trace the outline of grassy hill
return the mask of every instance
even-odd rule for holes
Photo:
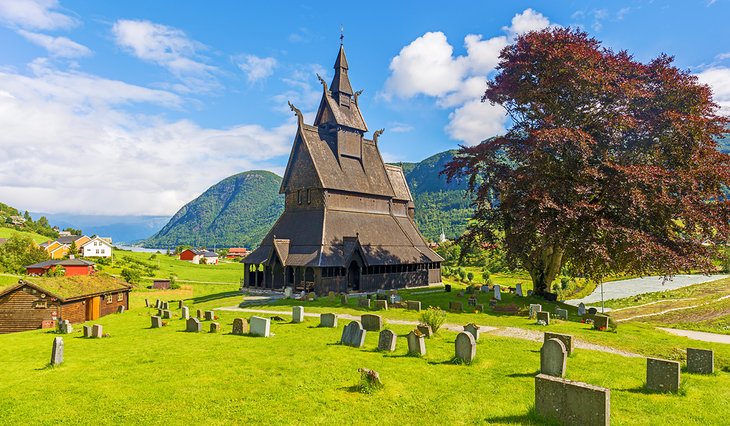
[[[30,236],[35,242],[39,244],[45,242],[49,240],[53,240],[54,238],[36,233],[36,232],[20,230],[14,228],[4,227],[0,227],[0,238],[8,238],[14,234],[18,234]]]

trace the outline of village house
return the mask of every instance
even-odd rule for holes
[[[313,125],[305,124],[301,111],[290,104],[298,119],[298,127],[279,193],[285,194],[285,210],[256,250],[244,258],[244,286],[278,290],[288,287],[324,294],[328,292],[367,291],[428,285],[441,282],[440,263],[444,260],[429,247],[414,223],[415,206],[401,167],[384,164],[378,145],[378,139],[384,130],[375,131],[371,141],[363,136],[368,130],[358,105],[358,92],[353,91],[349,78],[349,68],[342,44],[334,66],[335,73],[330,88],[320,76],[323,89],[322,97]]]
[[[250,252],[247,248],[229,248],[226,255],[226,258],[231,259],[241,259],[247,256]]]
[[[218,264],[218,256],[215,252],[208,250],[186,249],[179,254],[179,260],[188,261],[195,264]]]
[[[60,236],[56,240],[47,242],[40,244],[40,247],[46,250],[51,259],[61,259],[70,254],[73,255],[80,254],[80,247],[85,243],[91,239],[87,236],[83,235],[80,236],[76,235],[68,235],[66,236]],[[72,245],[75,245],[77,249],[77,253],[70,253],[70,249]]]
[[[111,257],[113,248],[112,247],[110,238],[103,238],[95,236],[79,246],[80,252],[84,257]]]
[[[19,280],[18,284],[0,292],[0,334],[44,328],[53,328],[58,321],[67,320],[73,323],[77,323],[94,320],[106,315],[117,312],[120,306],[129,309],[129,294],[131,286],[116,278],[106,275],[57,277],[35,277]]]
[[[31,265],[25,266],[27,275],[34,275],[36,276],[45,275],[49,272],[58,268],[63,268],[65,272],[64,276],[92,275],[95,271],[95,263],[81,259],[69,258],[71,259],[59,260],[49,260]]]

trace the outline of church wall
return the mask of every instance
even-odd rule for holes
[[[325,199],[328,208],[332,209],[356,211],[374,213],[381,213],[388,214],[390,208],[388,199],[386,198],[349,193],[343,193],[326,191]]]

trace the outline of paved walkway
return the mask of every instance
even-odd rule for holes
[[[657,329],[676,335],[681,336],[687,337],[693,340],[708,342],[730,344],[730,335],[712,333],[688,330],[657,327]]]
[[[486,333],[507,337],[540,342],[544,341],[544,333],[542,332],[514,327],[504,327],[480,326],[480,331]],[[574,338],[574,345],[576,348],[600,351],[619,355],[627,357],[642,357],[642,355],[621,350],[607,346],[597,345]],[[242,308],[235,306],[218,308],[217,310],[242,312],[258,314],[275,315],[292,315],[289,311],[266,310],[246,308]],[[390,319],[388,317],[387,322],[391,324],[416,326],[419,322],[413,321]],[[445,324],[441,327],[457,333],[464,330],[462,325],[452,324]],[[337,314],[339,319],[352,320],[360,320],[360,316],[356,316],[347,314]],[[320,313],[309,313],[305,312],[304,316],[311,317],[318,317]]]
[[[676,275],[671,280],[664,281],[662,277],[655,276],[631,279],[603,283],[603,300],[619,299],[642,294],[655,292],[668,291],[692,285],[723,279],[729,277],[729,275]],[[601,299],[601,286],[598,286],[592,294],[586,297],[579,299],[566,300],[565,303],[575,306],[578,306],[581,302],[587,305],[600,305]]]

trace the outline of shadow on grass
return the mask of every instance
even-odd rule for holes
[[[514,373],[507,375],[506,376],[506,377],[517,378],[528,377],[533,378],[537,375],[540,374],[540,370],[536,370],[532,372],[520,373]]]
[[[230,291],[228,292],[216,293],[184,300],[190,301],[194,304],[204,303],[225,298],[240,295],[240,291]]]
[[[537,411],[533,405],[526,413],[521,415],[499,416],[491,417],[484,419],[487,424],[526,424],[533,425],[531,424],[540,425],[560,425],[560,423],[551,419],[547,419],[537,414]]]
[[[624,389],[614,389],[618,391],[623,391],[636,394],[653,395],[659,395],[676,396],[683,397],[687,395],[686,382],[681,382],[678,392],[665,391],[661,391],[653,390],[646,388],[646,384],[639,387],[630,388]]]

